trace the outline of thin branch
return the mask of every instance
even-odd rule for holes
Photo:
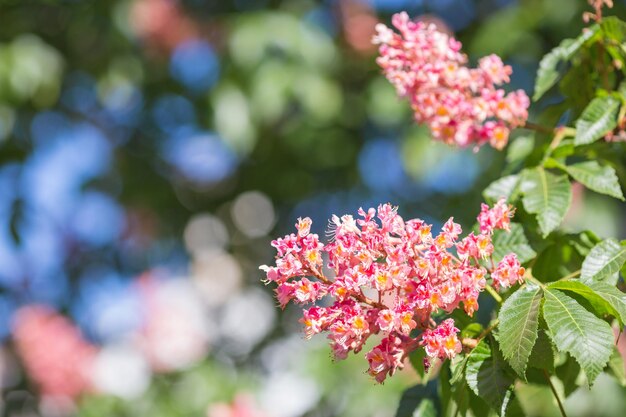
[[[572,272],[572,273],[562,277],[558,281],[568,280],[576,277],[581,274],[581,270],[579,268],[579,270]]]
[[[545,378],[549,384],[552,392],[556,400],[561,413],[562,417],[567,417],[567,415],[564,409],[563,405],[553,384],[548,373],[545,369],[543,369],[543,373]]]

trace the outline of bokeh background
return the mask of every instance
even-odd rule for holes
[[[395,203],[404,217],[420,217],[436,225],[451,216],[470,227],[480,207],[480,191],[500,173],[507,155],[488,149],[459,151],[429,140],[427,130],[413,124],[408,106],[398,99],[375,65],[376,50],[370,43],[374,25],[400,10],[434,21],[460,39],[472,62],[484,54],[497,53],[515,70],[510,87],[531,91],[539,58],[563,38],[577,35],[582,27],[583,0],[107,0],[62,1],[0,0],[0,382],[3,392],[0,408],[4,416],[207,416],[212,417],[393,416],[402,391],[418,379],[408,370],[378,386],[365,374],[366,363],[361,355],[335,364],[323,339],[302,340],[297,307],[279,311],[269,288],[263,287],[258,265],[272,262],[271,238],[290,232],[298,216],[313,217],[313,230],[322,236],[328,217],[387,202]],[[565,226],[572,231],[592,227],[600,236],[626,237],[624,205],[578,189]],[[573,415],[624,415],[626,392],[610,379],[600,378],[593,390],[577,392],[566,403]],[[531,386],[519,392],[530,415],[557,415],[547,387]],[[612,13],[626,16],[624,1]]]

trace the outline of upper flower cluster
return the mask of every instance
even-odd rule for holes
[[[461,227],[450,218],[437,236],[432,234],[430,225],[419,219],[404,220],[389,203],[367,211],[359,208],[359,220],[347,215],[331,218],[331,242],[324,245],[316,234],[310,233],[311,222],[309,218],[299,219],[296,233],[275,240],[271,243],[277,250],[276,265],[259,267],[267,273],[267,281],[277,283],[276,294],[283,309],[290,301],[302,304],[315,302],[329,295],[330,301],[304,309],[302,321],[307,337],[326,331],[335,357],[342,360],[350,351],[359,352],[370,335],[381,334],[382,341],[367,354],[370,374],[380,382],[403,366],[405,355],[423,345],[429,358],[451,358],[462,349],[453,320],[448,318],[438,326],[430,315],[441,310],[449,312],[461,306],[471,316],[478,307],[478,295],[485,288],[487,273],[491,271],[498,287],[505,287],[522,278],[518,271],[523,270],[513,253],[490,271],[482,265],[493,254],[492,234],[495,229],[508,229],[514,210],[502,199],[493,208],[483,204],[479,218],[480,232],[460,238]]]
[[[497,149],[502,149],[507,143],[510,129],[524,125],[528,117],[529,98],[521,89],[507,94],[495,86],[510,82],[511,66],[505,65],[497,55],[491,55],[481,58],[477,68],[467,68],[467,56],[461,52],[461,43],[438,30],[434,24],[411,21],[406,12],[393,15],[392,22],[398,33],[381,23],[376,26],[377,34],[372,41],[379,45],[380,55],[377,60],[385,75],[396,88],[399,95],[409,99],[417,122],[427,124],[436,139],[462,146],[479,146],[487,142]]]

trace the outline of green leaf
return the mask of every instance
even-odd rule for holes
[[[625,41],[626,37],[626,23],[615,16],[604,17],[600,25],[601,29],[604,36],[617,42],[621,44]]]
[[[495,202],[501,198],[510,199],[518,185],[519,179],[519,175],[509,175],[498,179],[490,184],[483,192],[484,197],[492,202]]]
[[[565,167],[566,172],[574,179],[593,191],[611,196],[621,200],[625,200],[614,168],[607,166],[601,166],[595,161],[588,161],[571,165]]]
[[[509,164],[514,165],[520,163],[528,157],[532,152],[535,146],[535,141],[533,135],[528,135],[526,136],[520,136],[511,141],[506,150],[506,160]]]
[[[452,374],[450,382],[451,384],[455,384],[460,381],[463,377],[465,369],[469,356],[470,355],[463,355],[459,354],[454,357],[451,361],[451,366],[450,364]]]
[[[617,381],[621,386],[626,386],[626,374],[624,366],[624,361],[618,349],[614,345],[613,350],[608,366],[608,373],[612,375]]]
[[[540,329],[538,332],[537,340],[534,346],[529,359],[529,367],[544,369],[550,372],[554,372],[554,352],[552,343],[545,331]]]
[[[606,96],[594,98],[585,109],[576,123],[576,134],[574,140],[576,146],[589,144],[601,138],[617,126],[617,113],[621,102],[613,96]]]
[[[437,398],[437,382],[433,380],[426,385],[416,385],[404,391],[401,398],[396,412],[395,417],[414,417],[414,413],[425,399],[430,399],[436,409],[439,405]]]
[[[571,203],[572,197],[571,186],[566,175],[558,176],[545,171],[541,166],[533,169],[525,171],[521,182],[521,190],[524,194],[523,199],[523,204],[526,211],[532,214],[536,214],[537,220],[544,237],[554,230],[560,224],[566,213]]]
[[[436,408],[433,401],[429,399],[424,399],[426,400],[422,400],[418,407],[412,415],[412,417],[437,417],[438,415]]]
[[[499,313],[500,345],[504,357],[518,374],[525,379],[525,370],[534,345],[537,339],[539,313],[542,296],[541,288],[529,285],[514,292],[503,304]]]
[[[545,289],[545,301],[543,307],[543,314],[552,338],[558,350],[570,353],[581,366],[587,376],[588,384],[592,385],[596,377],[600,374],[610,358],[613,342],[613,333],[610,325],[587,310],[572,298],[555,289]]]
[[[615,284],[618,278],[618,273],[626,261],[626,246],[622,245],[614,239],[606,239],[593,247],[583,262],[580,280],[585,283],[596,282],[603,282]]]
[[[470,388],[475,394],[483,399],[495,409],[500,415],[504,415],[508,404],[512,396],[514,379],[507,372],[507,364],[501,356],[496,347],[492,348],[483,338],[479,343],[470,353],[466,367],[466,380]]]
[[[529,244],[521,225],[517,223],[510,223],[510,232],[502,230],[495,230],[492,241],[493,242],[494,250],[493,256],[495,262],[499,262],[503,257],[509,253],[514,252],[517,256],[520,262],[523,263],[535,258],[536,253]]]
[[[549,284],[548,288],[571,292],[580,296],[587,302],[589,303],[589,307],[594,311],[597,316],[609,315],[621,320],[621,314],[614,308],[612,304],[599,294],[594,291],[593,289],[579,281],[571,280],[566,281],[559,281]]]
[[[608,284],[604,282],[592,282],[587,285],[599,295],[603,297],[614,309],[618,314],[617,318],[622,326],[626,325],[626,294],[621,291],[613,285]]]
[[[409,358],[410,362],[417,374],[423,379],[426,373],[424,365],[424,359],[426,355],[424,349],[420,347],[414,350],[409,354]]]
[[[555,48],[543,57],[540,62],[536,77],[533,101],[536,101],[544,95],[556,82],[559,78],[560,74],[557,68],[560,62],[570,60],[585,42],[596,34],[600,28],[595,24],[575,39],[565,39]]]
[[[565,397],[567,397],[576,390],[579,386],[577,382],[579,374],[581,369],[580,366],[576,360],[569,355],[565,363],[557,367],[555,371],[556,376],[561,380],[563,384],[563,388]]]

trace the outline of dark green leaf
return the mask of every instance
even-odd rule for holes
[[[577,382],[580,371],[581,370],[580,366],[576,360],[569,355],[565,363],[557,367],[555,371],[556,376],[562,381],[563,385],[564,393],[565,397],[567,397],[576,390],[579,386]]]
[[[433,405],[437,408],[439,407],[439,403],[437,399],[437,382],[433,380],[426,385],[417,385],[405,390],[401,397],[395,417],[412,417],[424,399],[433,401]]]
[[[554,352],[552,342],[544,330],[539,329],[537,340],[534,346],[529,359],[529,367],[532,367],[540,369],[544,369],[550,372],[554,372]]]
[[[497,411],[500,415],[504,415],[507,406],[511,398],[513,391],[513,385],[514,380],[507,371],[508,366],[500,354],[496,347],[493,348],[483,339],[470,354],[466,367],[466,379],[469,386],[475,394],[481,397]]]

